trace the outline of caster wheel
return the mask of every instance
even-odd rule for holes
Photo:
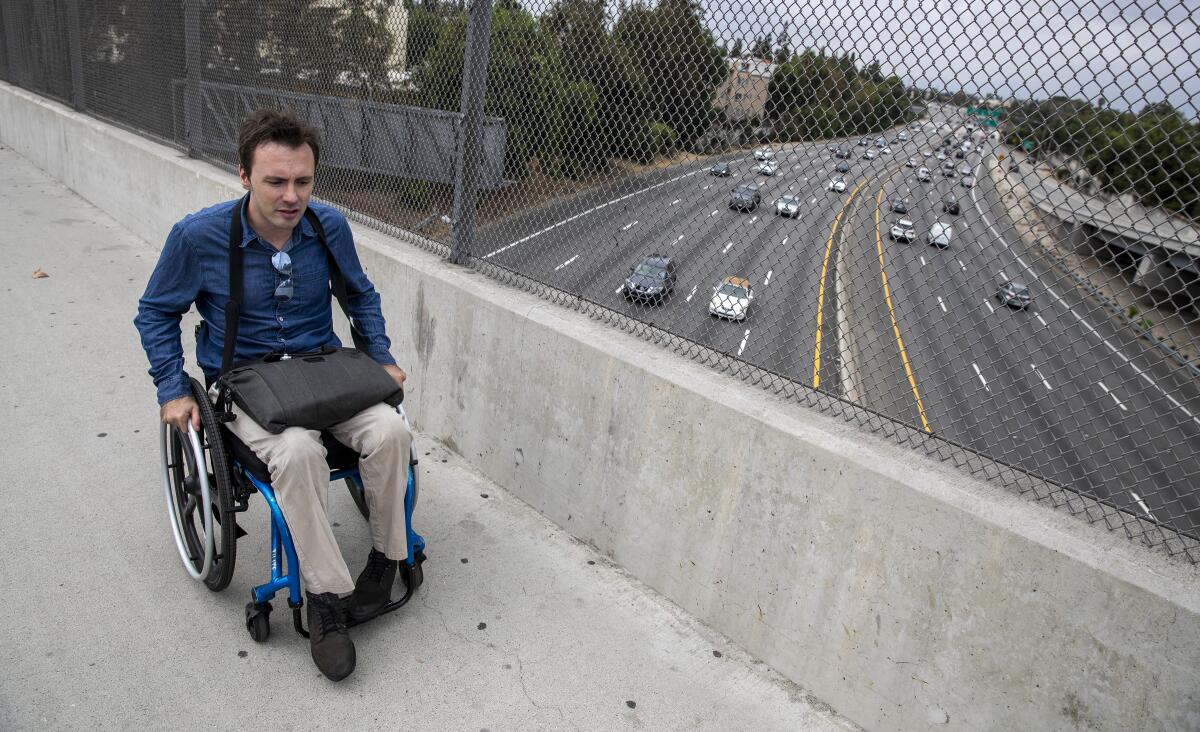
[[[246,605],[246,628],[253,640],[260,643],[266,641],[270,635],[269,615],[272,609],[269,603],[259,606],[251,602]]]
[[[419,556],[408,571],[402,573],[402,577],[405,583],[406,589],[411,584],[414,591],[423,584],[423,571],[422,566],[423,556]]]

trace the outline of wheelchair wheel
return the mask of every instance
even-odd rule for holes
[[[255,642],[264,642],[270,637],[270,627],[269,616],[272,609],[271,603],[264,603],[260,605],[251,602],[246,604],[246,626],[250,635]]]
[[[231,476],[213,407],[201,385],[193,379],[190,386],[200,409],[201,431],[184,434],[164,424],[160,432],[163,463],[164,487],[173,534],[185,569],[193,578],[204,582],[210,590],[219,591],[225,588],[232,578],[236,554],[237,525],[232,509]]]

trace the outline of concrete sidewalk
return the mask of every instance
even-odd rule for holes
[[[269,566],[266,512],[258,499],[240,521],[250,534],[241,540],[234,584],[217,595],[185,576],[171,539],[160,481],[154,394],[131,318],[159,248],[137,238],[8,149],[0,147],[0,246],[5,304],[0,323],[9,346],[0,353],[0,558],[0,729],[222,729],[252,725],[265,728],[564,729],[854,729],[851,724],[564,533],[524,504],[482,479],[457,455],[419,435],[423,491],[414,524],[430,543],[425,585],[412,605],[354,632],[360,662],[355,675],[335,686],[311,665],[306,642],[292,631],[285,601],[276,602],[271,640],[256,645],[244,630],[242,616],[250,585],[263,581]],[[370,546],[366,527],[339,484],[330,495],[336,532],[355,572]]]

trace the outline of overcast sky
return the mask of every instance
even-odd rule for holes
[[[985,0],[703,0],[711,27],[721,43],[741,36],[747,48],[756,34],[777,33],[785,20],[790,22],[793,48],[826,48],[840,53],[854,51],[862,64],[878,60],[886,73],[894,73],[910,84],[1037,99],[1062,94],[1095,100],[1102,94],[1113,107],[1139,109],[1147,103],[1167,100],[1192,118],[1200,108],[1200,0],[1128,0],[1124,3]]]

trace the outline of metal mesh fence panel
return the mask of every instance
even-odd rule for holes
[[[1200,33],[1187,2],[1028,4],[899,0],[842,6],[805,0],[759,5],[726,2],[551,0],[476,2],[356,0],[84,2],[17,0],[3,5],[3,78],[172,142],[198,156],[233,166],[237,121],[255,106],[292,107],[321,130],[325,147],[317,194],[380,224],[418,233],[453,258],[801,402],[829,410],[925,452],[1192,561],[1200,560],[1200,216]]]

